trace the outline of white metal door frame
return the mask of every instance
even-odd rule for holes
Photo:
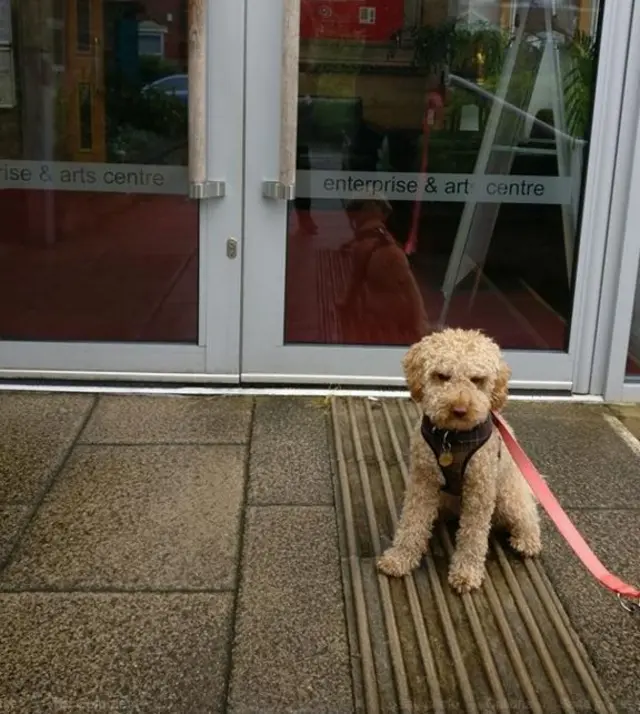
[[[630,24],[629,50],[625,76],[623,105],[618,142],[616,167],[601,291],[591,384],[591,392],[603,394],[607,401],[640,401],[640,383],[636,380],[627,380],[626,366],[640,259],[640,233],[637,228],[640,222],[640,203],[637,199],[640,194],[640,5],[636,4]]]
[[[620,262],[632,161],[640,93],[637,78],[640,68],[640,48],[636,39],[640,28],[640,8],[631,0],[616,2],[605,2],[596,97],[593,119],[592,140],[593,169],[588,178],[582,218],[584,228],[590,235],[586,248],[591,254],[589,276],[577,303],[582,310],[578,357],[575,368],[574,391],[585,394],[612,395],[611,388],[607,385],[610,353],[620,339],[618,330],[614,336],[617,309],[615,304],[618,288],[623,285]],[[593,175],[598,171],[603,173],[604,183]]]
[[[397,385],[402,383],[400,360],[404,350],[400,348],[284,345],[283,336],[287,204],[261,196],[261,182],[278,175],[280,124],[280,76],[282,17],[269,3],[248,3],[247,24],[245,154],[246,158],[242,357],[241,380],[255,383],[300,383]],[[513,387],[527,389],[568,390],[588,394],[604,255],[604,240],[609,214],[627,46],[633,0],[608,0],[603,6],[597,84],[581,224],[581,234],[568,353],[513,351],[507,353],[513,369]]]

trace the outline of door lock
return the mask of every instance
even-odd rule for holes
[[[227,239],[226,244],[226,254],[229,259],[234,259],[237,257],[238,247],[238,240],[232,237]]]

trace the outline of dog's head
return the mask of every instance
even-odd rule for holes
[[[487,419],[491,410],[499,411],[505,405],[508,394],[508,382],[511,375],[510,369],[502,357],[499,347],[491,338],[476,330],[446,329],[430,334],[412,346],[404,357],[403,366],[411,396],[431,422],[439,428],[452,430],[469,430]]]
[[[392,212],[392,207],[388,200],[383,196],[374,194],[370,199],[354,199],[349,202],[347,206],[347,212],[352,226],[357,230],[368,224],[377,224],[384,225]]]

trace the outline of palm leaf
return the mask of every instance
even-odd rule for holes
[[[595,75],[597,48],[595,40],[587,34],[577,30],[567,48],[567,55],[568,69],[564,77],[565,112],[568,130],[575,136],[579,138],[584,138],[587,132],[591,114]]]

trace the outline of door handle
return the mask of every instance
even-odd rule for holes
[[[283,0],[281,83],[281,112],[279,154],[279,167],[277,180],[263,181],[262,188],[263,197],[277,200],[292,200],[295,196],[296,169],[297,121],[300,33],[300,0]]]
[[[193,199],[221,198],[225,196],[226,185],[224,180],[209,180],[208,169],[207,140],[207,97],[208,93],[207,70],[207,12],[208,0],[188,0],[188,158],[189,196]]]

